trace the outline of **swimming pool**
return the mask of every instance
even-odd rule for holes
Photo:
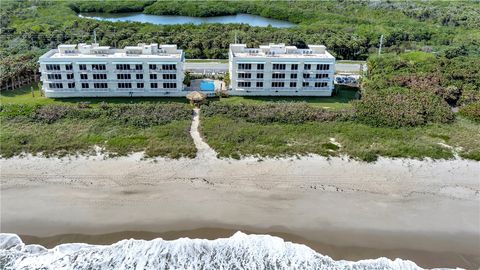
[[[214,91],[215,88],[214,81],[201,81],[200,84],[200,90],[203,91]]]

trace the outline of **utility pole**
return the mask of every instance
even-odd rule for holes
[[[237,32],[235,30],[235,44],[237,44]]]
[[[381,53],[383,43],[383,39],[384,37],[382,34],[380,38],[380,42],[378,54],[379,56]]]
[[[118,48],[116,46],[116,28],[114,28],[114,33],[113,37],[114,43],[114,48]]]
[[[94,30],[94,43],[96,44],[97,43],[96,38],[96,30]]]

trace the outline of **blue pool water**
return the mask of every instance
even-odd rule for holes
[[[215,88],[214,83],[213,81],[201,81],[200,84],[200,90],[203,91],[214,91]]]

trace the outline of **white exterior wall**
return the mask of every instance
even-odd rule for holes
[[[261,46],[261,49],[253,49],[260,53],[248,53],[248,50],[239,44],[232,44],[229,54],[229,70],[231,83],[230,86],[229,94],[233,95],[252,96],[331,96],[334,88],[335,58],[328,53],[323,46],[315,45],[310,45],[310,48],[314,48],[314,53],[307,55],[303,55],[296,47],[290,46],[285,47],[283,44],[277,45]],[[239,70],[237,65],[247,63],[252,64],[252,70]],[[286,70],[273,70],[273,64],[286,64]],[[276,73],[285,73],[285,79],[273,79],[272,75]],[[329,70],[317,70],[317,64],[325,64],[329,65]],[[285,86],[280,88],[272,87],[272,81],[277,82],[284,82]],[[238,73],[251,73],[251,78],[247,79],[238,77]],[[238,86],[238,82],[250,82],[252,87],[242,87]],[[269,49],[276,49],[277,54],[267,54],[261,52]],[[324,82],[328,85],[324,87],[315,87],[315,82]],[[328,78],[315,78],[316,74],[328,74]],[[264,70],[257,70],[257,64],[264,64]],[[291,64],[298,64],[298,70],[291,70]],[[311,70],[304,70],[304,64],[311,64]],[[257,79],[256,73],[263,73],[263,79]],[[309,74],[311,78],[306,79],[302,78],[304,73]],[[256,87],[256,82],[263,82],[263,87]],[[291,79],[290,74],[297,74],[297,79]],[[296,82],[296,87],[290,87],[290,82]],[[307,87],[302,86],[305,81],[311,85]],[[322,48],[324,53],[318,53],[322,51]]]
[[[79,53],[71,55],[67,54],[60,54],[59,50],[55,49],[48,52],[39,59],[40,66],[41,78],[43,85],[43,89],[47,97],[59,98],[66,97],[153,97],[184,96],[188,93],[184,89],[183,85],[184,73],[184,59],[183,52],[179,50],[173,54],[167,55],[150,54],[126,55],[120,50],[114,50],[108,49],[110,54],[85,54]],[[149,64],[163,65],[161,64],[176,64],[176,70],[149,70]],[[129,64],[132,70],[116,70],[116,64]],[[92,70],[92,64],[106,64],[106,70]],[[107,89],[94,89],[94,83],[108,83]],[[60,64],[60,70],[47,70],[47,64]],[[176,74],[176,79],[172,80],[164,80],[162,74]],[[131,79],[127,79],[123,80],[117,79],[117,74],[131,74]],[[107,74],[107,79],[93,79],[93,74]],[[117,83],[132,83],[132,88],[119,88]],[[61,80],[52,79],[48,79],[48,74],[61,74]],[[51,88],[49,83],[62,83],[63,87],[62,89]],[[163,83],[176,83],[176,88],[163,88]],[[86,64],[88,70],[80,70],[80,64]],[[142,64],[142,70],[135,70],[135,64]],[[157,74],[157,80],[150,80],[150,74]],[[151,88],[149,83],[158,83],[158,88]],[[82,83],[89,83],[89,89],[82,88]],[[73,70],[66,70],[67,64],[72,64]],[[81,74],[87,74],[88,80],[81,79]],[[143,79],[136,79],[136,74],[143,74]],[[75,87],[71,89],[68,87],[68,83],[75,83]],[[137,88],[137,83],[144,83],[144,88]],[[67,78],[67,74],[73,74],[74,78],[70,80]],[[166,52],[173,50],[170,46]],[[62,49],[64,45],[60,45],[58,49]]]

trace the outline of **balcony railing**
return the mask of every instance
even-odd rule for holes
[[[149,72],[152,73],[177,73],[177,70],[163,70],[153,69],[149,69]]]
[[[120,70],[116,69],[115,68],[114,73],[143,73],[144,70],[128,69],[130,70]]]

